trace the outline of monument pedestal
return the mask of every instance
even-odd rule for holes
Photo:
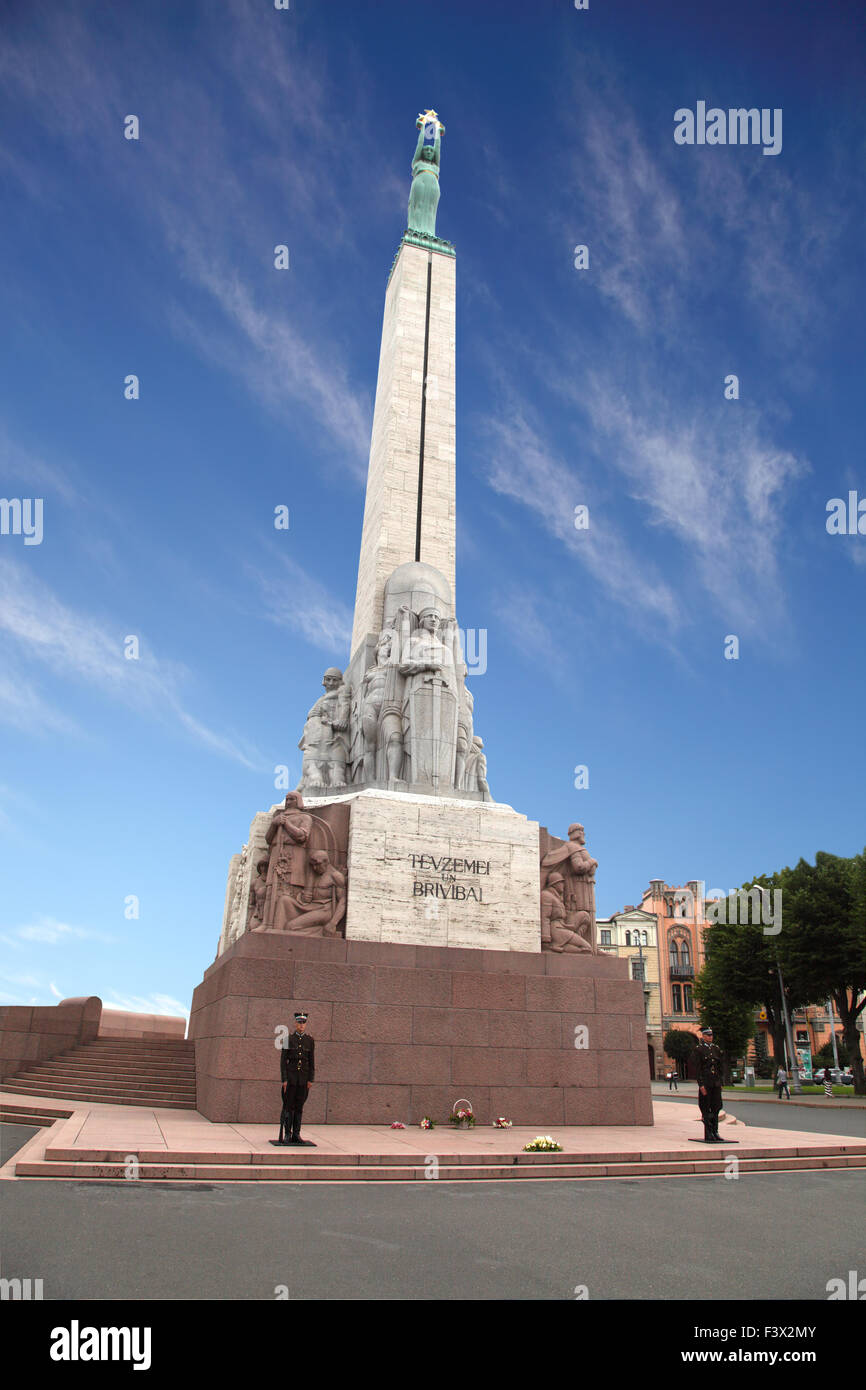
[[[315,813],[322,804],[349,807],[347,875],[348,889],[345,934],[347,939],[423,945],[538,952],[540,939],[539,825],[505,804],[375,790],[368,790],[324,803],[307,797],[305,805]]]
[[[316,1040],[316,1076],[303,1116],[308,1124],[417,1124],[425,1114],[446,1125],[455,1100],[468,1098],[481,1125],[502,1114],[518,1125],[652,1125],[642,984],[627,979],[627,962],[607,957],[396,944],[373,941],[303,938],[277,932],[246,932],[210,966],[193,996],[189,1035],[196,1047],[197,1109],[211,1121],[273,1124],[276,1133],[280,1113],[279,1028],[292,1029],[295,1009],[309,1012],[309,1030]]]

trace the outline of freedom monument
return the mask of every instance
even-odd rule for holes
[[[244,849],[231,860],[217,958],[194,993],[189,1036],[195,1040],[198,1109],[211,1120],[268,1121],[275,1117],[280,1036],[297,1008],[307,1012],[318,1045],[317,1074],[304,1114],[308,1123],[380,1123],[447,1118],[455,1101],[468,1099],[479,1122],[503,1114],[518,1124],[652,1124],[643,985],[627,978],[627,962],[596,954],[595,870],[581,824],[571,825],[564,840],[492,796],[456,615],[455,246],[436,235],[443,125],[434,110],[419,116],[407,221],[387,282],[349,665],[328,667],[300,734],[301,781],[283,802],[255,814]]]

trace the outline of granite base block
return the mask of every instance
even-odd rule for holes
[[[519,952],[502,953],[501,970],[490,969],[492,953],[481,949],[401,947],[390,943],[321,942],[278,933],[246,933],[215,962],[193,995],[189,1037],[195,1042],[198,1110],[212,1122],[279,1123],[279,1039],[301,1007],[309,1013],[308,1029],[317,1040],[317,1068],[304,1116],[312,1124],[417,1124],[426,1113],[445,1125],[457,1099],[469,1100],[481,1125],[503,1113],[516,1124],[652,1125],[649,1061],[641,1041],[646,1033],[641,986],[627,979],[627,961]]]

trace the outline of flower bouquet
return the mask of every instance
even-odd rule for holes
[[[453,1104],[450,1120],[452,1124],[459,1128],[464,1125],[470,1127],[475,1126],[475,1118],[471,1104],[466,1098],[461,1098]]]
[[[432,1130],[435,1126],[435,1122],[430,1116],[424,1116],[420,1122],[420,1128],[423,1130]]]
[[[397,1121],[391,1122],[390,1128],[400,1130],[405,1129],[405,1125],[401,1122]]]
[[[562,1147],[551,1135],[544,1136],[538,1135],[531,1141],[524,1145],[523,1151],[528,1152],[562,1152]]]
[[[504,1116],[500,1116],[493,1120],[493,1127],[500,1129],[506,1129],[512,1127],[512,1122]]]

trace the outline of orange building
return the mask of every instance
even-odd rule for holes
[[[640,909],[656,916],[658,923],[659,974],[662,1036],[670,1027],[697,1034],[700,1027],[694,993],[694,979],[704,962],[703,932],[710,925],[706,918],[704,884],[694,879],[683,885],[669,885],[660,879],[653,879],[643,894]],[[689,1063],[689,1075],[693,1074],[693,1065]]]

